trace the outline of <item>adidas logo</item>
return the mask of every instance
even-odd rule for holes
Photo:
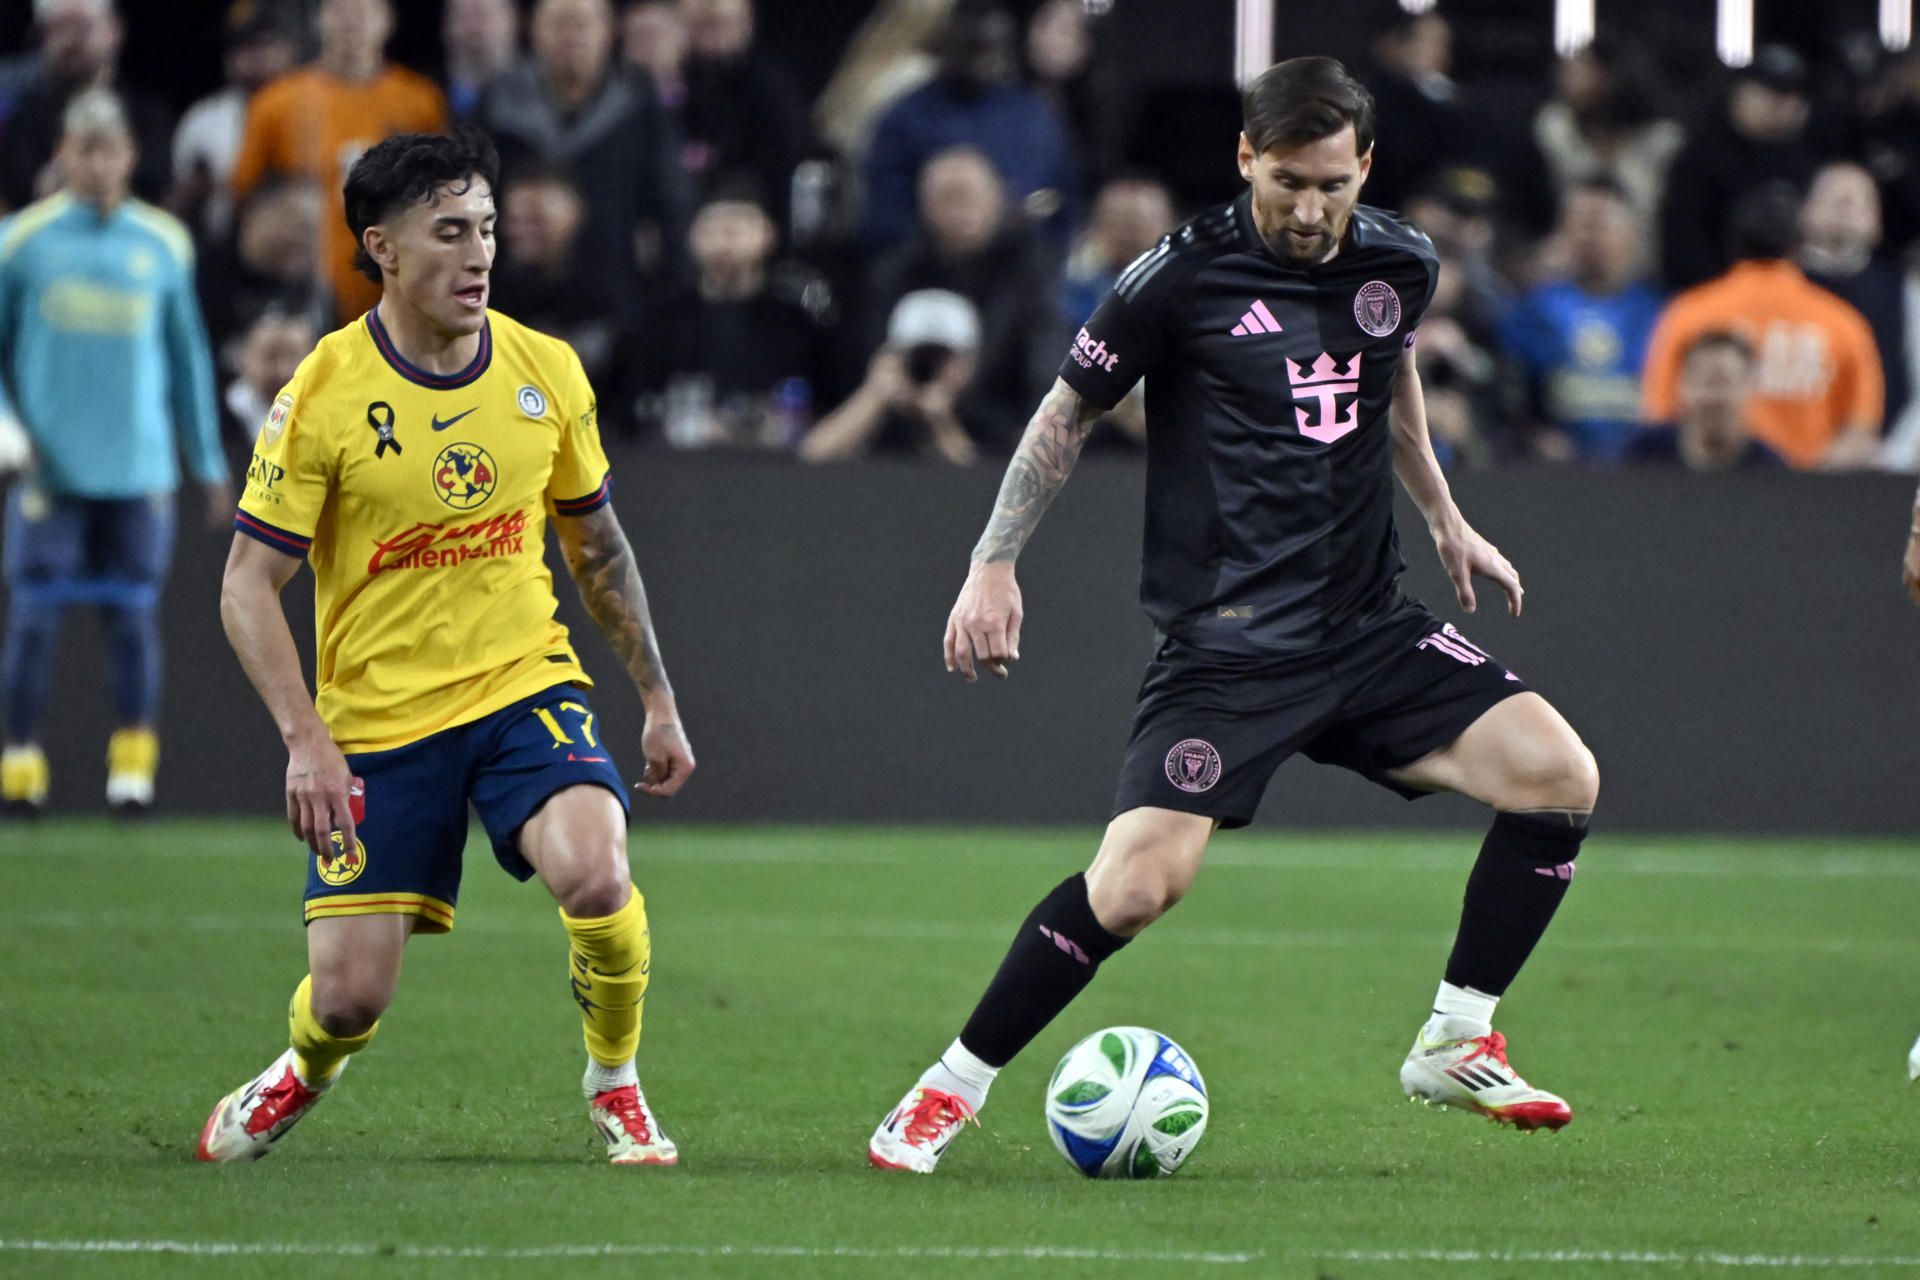
[[[1512,1086],[1516,1081],[1504,1077],[1489,1067],[1458,1065],[1446,1070],[1446,1074],[1472,1091],[1477,1092],[1492,1088]]]
[[[1229,331],[1233,336],[1246,336],[1265,333],[1269,334],[1282,332],[1282,327],[1262,300],[1255,300],[1248,311],[1242,316],[1240,322]]]

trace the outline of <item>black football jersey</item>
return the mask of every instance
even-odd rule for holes
[[[1148,481],[1141,601],[1161,632],[1209,650],[1253,655],[1330,647],[1392,602],[1402,563],[1394,530],[1392,449],[1387,417],[1396,375],[1434,290],[1439,263],[1427,237],[1388,211],[1357,205],[1339,253],[1322,265],[1290,266],[1271,251],[1254,227],[1249,193],[1180,227],[1130,266],[1074,340],[1059,375],[1091,404],[1111,407],[1145,377]]]

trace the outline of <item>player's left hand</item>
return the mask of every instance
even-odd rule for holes
[[[643,731],[642,747],[646,762],[645,772],[635,788],[648,795],[660,798],[671,797],[679,791],[696,767],[696,762],[688,739],[681,725],[675,720],[654,718],[649,716]]]
[[[1920,604],[1920,533],[1910,535],[1903,562],[1903,580],[1910,595],[1916,604]]]
[[[1521,614],[1524,592],[1516,569],[1495,547],[1463,521],[1457,519],[1450,524],[1434,526],[1432,530],[1440,559],[1454,586],[1460,605],[1469,614],[1477,609],[1472,577],[1479,576],[1495,582],[1506,595],[1510,614],[1516,618]]]

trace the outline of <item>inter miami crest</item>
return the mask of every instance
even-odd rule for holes
[[[394,410],[385,402],[373,402],[367,408],[367,421],[377,435],[376,458],[383,457],[387,449],[391,448],[398,455],[403,453],[403,448],[394,435]]]
[[[1202,739],[1188,739],[1175,744],[1166,756],[1165,771],[1169,781],[1180,790],[1192,793],[1200,793],[1209,790],[1219,781],[1223,767],[1221,755],[1212,744]]]

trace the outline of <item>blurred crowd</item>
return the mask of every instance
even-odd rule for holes
[[[1196,208],[1188,184],[1141,161],[1155,123],[1129,109],[1103,28],[1110,6],[1078,0],[879,0],[816,100],[756,31],[754,0],[445,0],[438,65],[409,68],[388,59],[395,0],[237,0],[225,18],[224,85],[177,118],[124,77],[124,28],[111,0],[36,0],[32,47],[0,61],[0,200],[17,210],[53,189],[62,109],[82,87],[110,85],[127,101],[140,148],[135,193],[185,220],[197,244],[198,292],[222,371],[230,441],[244,451],[274,395],[321,333],[360,314],[377,295],[355,272],[338,194],[346,165],[383,135],[471,120],[495,137],[503,159],[494,306],[574,344],[600,392],[603,429],[665,448],[776,451],[817,462],[876,453],[921,454],[960,465],[1007,454],[1078,327],[1122,269]],[[1401,211],[1434,239],[1443,268],[1418,346],[1433,433],[1450,467],[1519,459],[1606,464],[1920,468],[1920,55],[1888,55],[1867,35],[1815,52],[1763,46],[1745,69],[1679,84],[1649,50],[1609,39],[1542,69],[1531,111],[1514,112],[1452,76],[1452,31],[1443,10],[1412,16],[1391,5],[1373,26],[1367,78],[1379,105],[1380,150],[1363,200]],[[1113,451],[1138,450],[1144,432],[1136,396],[1095,437]],[[1232,137],[1186,139],[1231,178]]]

